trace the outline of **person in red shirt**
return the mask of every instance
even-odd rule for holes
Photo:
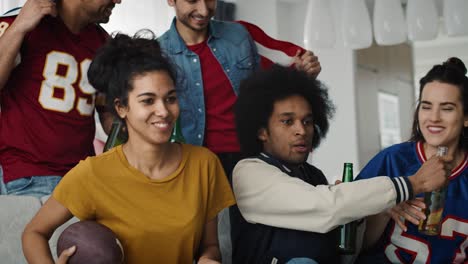
[[[0,103],[1,107],[0,126],[0,176],[1,194],[42,196],[50,194],[57,183],[66,172],[87,156],[94,155],[93,142],[95,131],[95,123],[94,118],[96,91],[89,83],[87,77],[87,70],[96,51],[106,40],[108,35],[97,23],[107,23],[115,5],[122,0],[95,0],[91,1],[69,0],[28,0],[22,8],[0,17]],[[100,119],[106,124],[105,114]]]

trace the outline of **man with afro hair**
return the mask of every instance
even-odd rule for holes
[[[417,173],[408,177],[376,177],[372,179],[334,185],[328,185],[325,175],[317,168],[306,162],[310,152],[318,146],[327,133],[334,108],[328,97],[328,92],[321,82],[296,69],[274,65],[271,69],[255,73],[242,82],[238,99],[235,108],[237,130],[242,153],[249,157],[240,161],[235,167],[233,173],[233,189],[237,200],[238,210],[234,210],[232,226],[233,230],[233,263],[339,263],[337,227],[366,216],[376,214],[390,208],[403,201],[413,198],[415,194],[430,191],[441,186],[446,182],[444,161],[435,157],[426,162]]]

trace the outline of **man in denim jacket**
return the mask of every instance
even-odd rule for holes
[[[181,109],[181,119],[182,133],[185,139],[186,143],[205,146],[218,155],[229,178],[234,166],[240,158],[240,147],[237,141],[237,135],[234,122],[233,106],[238,96],[240,82],[260,66],[260,58],[254,42],[245,27],[238,23],[216,21],[211,19],[215,14],[216,0],[168,0],[168,4],[174,7],[176,15],[170,29],[158,39],[162,48],[178,67],[177,85],[179,102]],[[296,66],[315,76],[320,72],[320,65],[316,56],[310,50],[300,54],[297,52],[294,62]]]

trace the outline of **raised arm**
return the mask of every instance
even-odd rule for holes
[[[275,167],[256,159],[244,160],[237,164],[233,172],[233,188],[239,209],[246,221],[253,223],[259,223],[277,227],[314,232],[325,233],[340,225],[368,215],[375,214],[394,205],[398,195],[403,197],[403,189],[396,189],[394,182],[389,177],[378,177],[370,180],[334,185],[323,185],[313,186],[297,178],[291,177]],[[407,183],[402,179],[402,187],[406,187]],[[377,199],[369,199],[369,197],[380,197]]]
[[[363,244],[364,248],[372,247],[378,240],[384,231],[389,221],[392,219],[399,225],[402,230],[406,231],[405,219],[416,225],[425,217],[424,213],[421,210],[425,208],[424,202],[419,199],[414,199],[399,203],[391,208],[378,214],[367,217],[367,221]],[[417,171],[415,175],[408,177],[412,184],[415,194],[431,191],[438,188],[446,183],[447,180],[446,175],[441,175],[438,173],[434,173],[434,177],[431,177],[431,171],[443,173],[450,169],[449,164],[452,158],[442,158],[434,156],[423,164],[423,166]]]
[[[251,36],[261,58],[261,64],[263,68],[268,68],[276,63],[284,65],[294,65],[299,70],[305,71],[310,77],[317,78],[317,77],[321,71],[321,66],[318,57],[311,51],[305,49],[290,42],[272,38],[256,25],[245,21],[235,21],[245,27]]]
[[[240,162],[235,168],[233,174],[233,188],[239,209],[246,221],[279,227],[314,232],[325,233],[338,226],[369,215],[373,215],[388,209],[401,202],[413,198],[412,190],[419,192],[430,191],[443,185],[446,181],[443,161],[435,160],[421,168],[414,176],[393,178],[381,177],[336,185],[324,185],[312,186],[297,178],[288,176],[278,169],[257,159],[248,159]]]
[[[57,228],[73,217],[73,216],[69,210],[52,197],[50,197],[26,227],[23,233],[22,239],[23,252],[29,264],[39,263],[43,264],[48,263],[54,263],[50,250],[48,242],[56,228]],[[76,248],[71,248],[64,251],[59,258],[57,263],[65,263],[69,256],[73,254]]]
[[[293,62],[296,68],[305,72],[310,76],[314,78],[317,78],[322,69],[318,58],[312,51],[308,50],[304,51],[298,50],[295,56],[294,57]]]
[[[11,25],[5,22],[0,23],[0,90],[2,90],[10,76],[12,70],[15,66],[15,59],[19,56],[19,52],[23,41],[28,32],[35,28],[42,18],[46,15],[51,15],[56,16],[56,12],[55,3],[50,0],[28,0],[22,8],[19,14]]]

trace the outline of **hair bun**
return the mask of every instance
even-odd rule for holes
[[[443,63],[444,67],[445,66],[457,69],[458,70],[464,74],[462,75],[466,75],[467,73],[467,69],[463,61],[456,57],[452,57]]]

